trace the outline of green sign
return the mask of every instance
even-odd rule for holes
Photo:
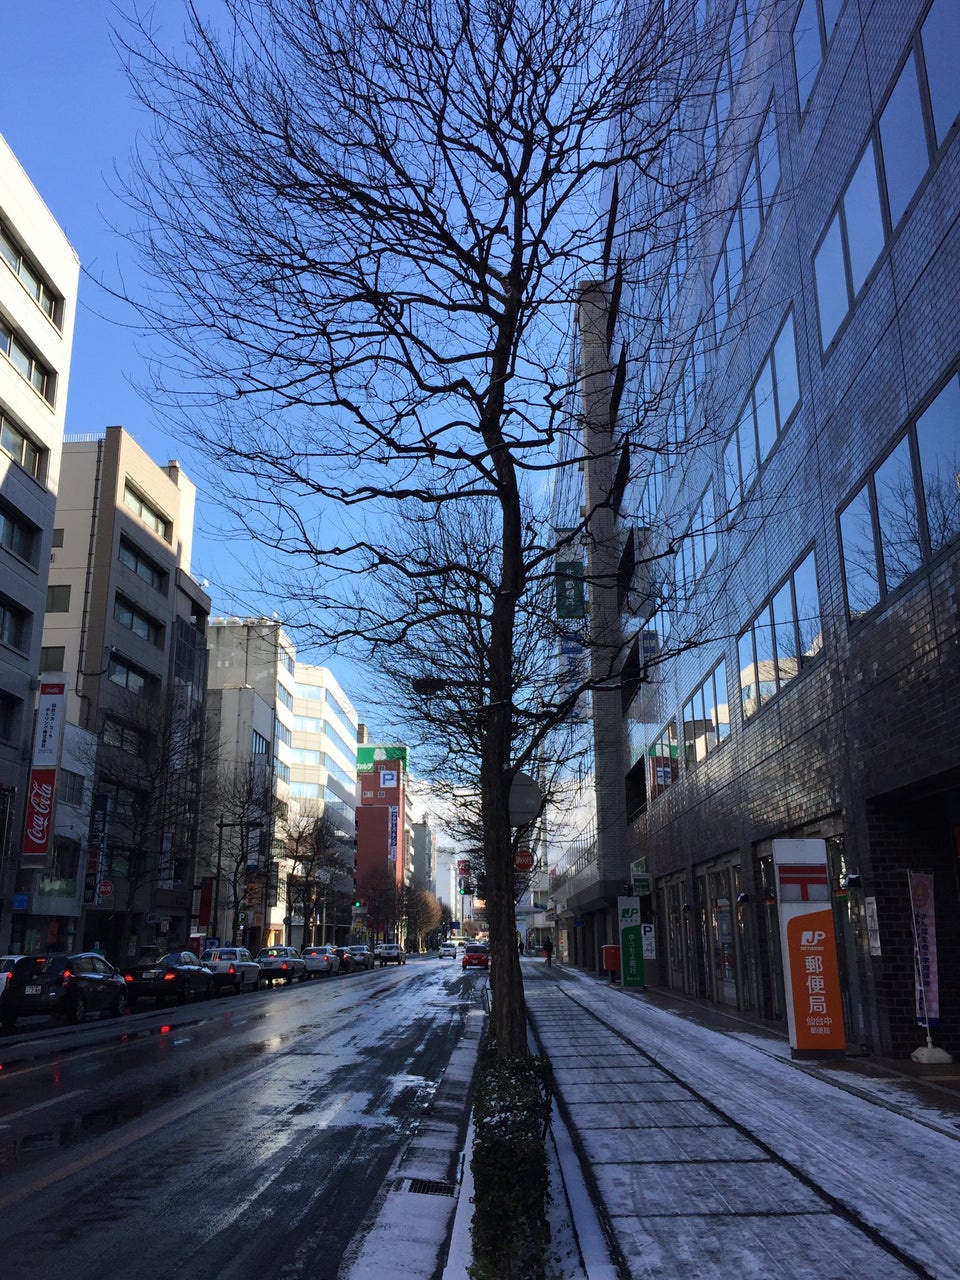
[[[558,561],[556,568],[556,597],[557,617],[563,619],[579,619],[585,617],[584,566],[581,561]]]
[[[651,879],[648,873],[646,856],[631,862],[630,868],[633,894],[637,896],[651,895]]]
[[[404,774],[409,773],[408,762],[409,750],[407,746],[397,745],[362,745],[357,747],[357,774],[372,773],[375,765],[378,761],[401,760]]]
[[[618,908],[621,964],[621,980],[623,988],[644,989],[643,927],[641,922],[639,901],[638,897],[617,897]]]

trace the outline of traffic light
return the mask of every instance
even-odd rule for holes
[[[486,897],[486,880],[485,873],[477,873],[476,878],[476,889],[477,895],[484,900]]]

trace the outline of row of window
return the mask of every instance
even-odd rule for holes
[[[960,112],[960,78],[955,71],[960,59],[960,22],[956,20],[955,0],[935,0],[910,47],[895,84],[831,218],[813,259],[822,346],[825,351],[853,306],[885,244],[892,235]]]
[[[171,534],[171,522],[161,514],[128,483],[124,487],[123,501],[126,508],[132,512],[141,522],[166,541],[170,542]]]
[[[56,378],[52,370],[41,360],[9,325],[0,320],[0,352],[7,356],[17,370],[39,393],[52,406],[54,402]]]
[[[800,403],[799,375],[793,313],[791,309],[784,321],[744,404],[737,426],[724,451],[723,466],[727,509],[732,513],[747,495],[760,468],[796,413]]]
[[[59,327],[62,322],[62,300],[42,275],[25,256],[16,239],[8,227],[0,220],[0,255],[19,278],[21,282],[50,320]]]
[[[764,225],[772,209],[774,193],[780,181],[780,163],[774,107],[772,101],[768,107],[761,127],[748,159],[746,175],[733,212],[712,282],[715,329],[717,335],[722,333]]]
[[[31,565],[36,566],[39,529],[35,525],[28,521],[19,513],[0,506],[0,546]]]
[[[118,560],[149,585],[161,593],[166,593],[168,577],[167,572],[126,537],[121,537],[119,546]]]
[[[823,649],[822,624],[814,554],[811,550],[763,605],[738,640],[739,674],[742,716],[746,720],[790,683]],[[729,700],[726,663],[722,660],[690,696],[683,708],[683,756],[687,766],[701,760],[728,739],[730,731]],[[653,800],[678,780],[680,753],[676,723],[671,719],[646,747],[648,797]]]
[[[840,536],[848,616],[853,621],[880,603],[928,560],[960,534],[960,380],[955,372],[928,408],[914,420],[840,513]]]
[[[792,34],[795,75],[800,113],[806,109],[818,72],[826,54],[827,47],[840,16],[843,0],[803,0],[799,10]]]

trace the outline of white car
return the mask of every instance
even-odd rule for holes
[[[282,945],[263,947],[258,954],[257,961],[261,970],[261,979],[269,983],[281,981],[289,985],[296,981],[303,982],[307,976],[305,962],[295,948]]]
[[[226,987],[231,987],[239,993],[249,990],[259,990],[261,972],[259,964],[246,948],[236,947],[210,948],[201,954],[200,963],[207,966],[213,973],[215,990],[219,992]]]
[[[329,945],[311,945],[303,948],[301,955],[305,963],[307,976],[309,978],[315,975],[334,976],[340,972],[340,957],[335,948]]]
[[[455,958],[457,950],[456,943],[450,940],[447,940],[441,943],[439,950],[439,958]]]
[[[390,963],[405,964],[406,956],[402,947],[396,943],[383,943],[379,949],[378,954],[378,961],[380,968]]]

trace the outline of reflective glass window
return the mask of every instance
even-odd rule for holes
[[[858,294],[883,247],[884,235],[876,168],[874,145],[872,140],[867,147],[843,197],[853,290],[854,296]]]
[[[932,405],[918,418],[916,429],[926,521],[931,550],[935,554],[960,533],[960,380],[954,375]]]
[[[928,166],[928,156],[915,59],[911,53],[880,118],[880,134],[891,224],[896,227]]]
[[[759,460],[764,461],[775,444],[777,435],[776,410],[773,389],[773,366],[769,356],[764,362],[754,387],[754,398]]]
[[[878,523],[886,589],[891,592],[919,567],[922,561],[915,487],[909,444],[909,439],[906,435],[876,472],[875,483]]]
[[[842,550],[848,613],[851,619],[857,618],[877,604],[880,599],[880,588],[868,487],[864,486],[842,512],[840,518]]]
[[[810,552],[793,573],[794,592],[800,651],[799,656],[801,664],[814,658],[823,648],[822,624],[814,554]]]
[[[835,215],[814,260],[821,338],[821,344],[824,350],[828,347],[848,309],[848,299],[840,221],[839,215]]]
[[[948,132],[960,114],[960,22],[957,10],[957,0],[935,0],[921,29],[921,38],[937,146],[941,146]]]
[[[774,360],[777,398],[778,428],[782,431],[799,403],[799,379],[793,315],[791,310],[774,344]]]
[[[822,57],[822,49],[816,0],[804,0],[793,31],[793,47],[798,96],[801,112],[806,107]]]

